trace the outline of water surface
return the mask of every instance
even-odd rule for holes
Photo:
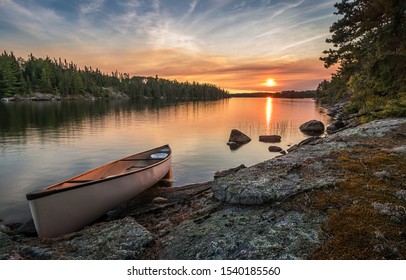
[[[5,223],[28,220],[30,216],[28,205],[25,199],[25,194],[30,191],[39,189],[81,173],[87,170],[125,156],[169,143],[173,151],[173,164],[174,186],[211,180],[215,171],[227,169],[243,164],[249,166],[273,157],[279,154],[267,152],[270,144],[258,142],[259,135],[277,134],[282,136],[282,142],[276,144],[285,149],[307,137],[297,129],[304,122],[316,118],[327,124],[329,119],[311,99],[232,98],[218,101],[169,104],[164,101],[153,103],[141,103],[133,101],[55,102],[0,103],[0,219]],[[226,144],[232,128],[237,128],[252,138],[251,142],[232,152]]]

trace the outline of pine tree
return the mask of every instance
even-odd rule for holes
[[[406,88],[406,1],[402,0],[343,0],[335,5],[338,11],[334,14],[343,16],[338,21],[334,22],[330,29],[332,36],[325,41],[332,44],[334,48],[323,52],[326,56],[321,58],[326,68],[339,63],[339,69],[329,84],[324,83],[318,92],[325,96],[328,91],[334,95],[331,99],[337,99],[337,93],[346,93],[351,97],[350,110],[369,115],[366,119],[396,115],[406,111],[398,108],[391,109],[396,102],[392,101],[405,97]]]
[[[20,80],[21,76],[21,71],[17,60],[12,52],[9,55],[5,50],[0,57],[0,97],[10,97],[16,94],[22,93],[23,90],[22,85]]]

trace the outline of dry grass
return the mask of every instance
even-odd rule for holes
[[[373,206],[377,203],[392,206],[397,209],[405,209],[406,201],[397,197],[395,193],[400,190],[406,190],[406,160],[404,155],[395,155],[382,150],[363,147],[358,147],[353,149],[332,152],[331,157],[335,158],[335,167],[339,173],[343,174],[345,179],[334,189],[314,191],[309,197],[309,204],[313,209],[327,213],[328,219],[322,228],[330,238],[310,257],[316,259],[406,259],[406,213],[384,213]]]

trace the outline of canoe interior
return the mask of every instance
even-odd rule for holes
[[[160,163],[160,162],[170,158],[172,152],[168,144],[148,151],[126,157],[96,168],[79,175],[53,185],[38,191],[34,191],[27,194],[27,200],[35,199],[38,193],[41,193],[68,189],[74,187],[91,184],[104,179],[108,179],[140,171]]]
[[[68,187],[73,186],[91,181],[98,180],[115,176],[142,169],[151,165],[157,163],[161,161],[160,159],[146,160],[138,160],[134,159],[134,160],[119,161],[113,164],[104,166],[94,170],[93,171],[73,178],[53,186],[46,188],[49,189],[55,189]]]
[[[158,163],[170,156],[171,151],[168,145],[166,145],[161,147],[138,154],[133,155],[107,164],[99,167],[77,176],[56,184],[48,187],[44,189],[44,191],[62,189],[76,186],[94,181],[108,178],[138,171],[146,168],[150,166]]]

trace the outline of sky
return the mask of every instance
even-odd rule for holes
[[[90,66],[94,69],[99,68],[102,72],[110,73],[116,70],[132,75],[158,77],[173,80],[215,84],[233,93],[238,92],[297,90],[315,89],[322,80],[329,79],[335,69],[325,69],[318,57],[323,56],[322,51],[331,47],[324,40],[330,36],[329,28],[338,18],[333,14],[336,9],[332,6],[339,0],[141,0],[88,0],[84,1],[68,0],[0,0],[0,50],[13,51],[15,55],[26,59],[31,52],[36,57],[62,58],[75,63],[80,67]]]

